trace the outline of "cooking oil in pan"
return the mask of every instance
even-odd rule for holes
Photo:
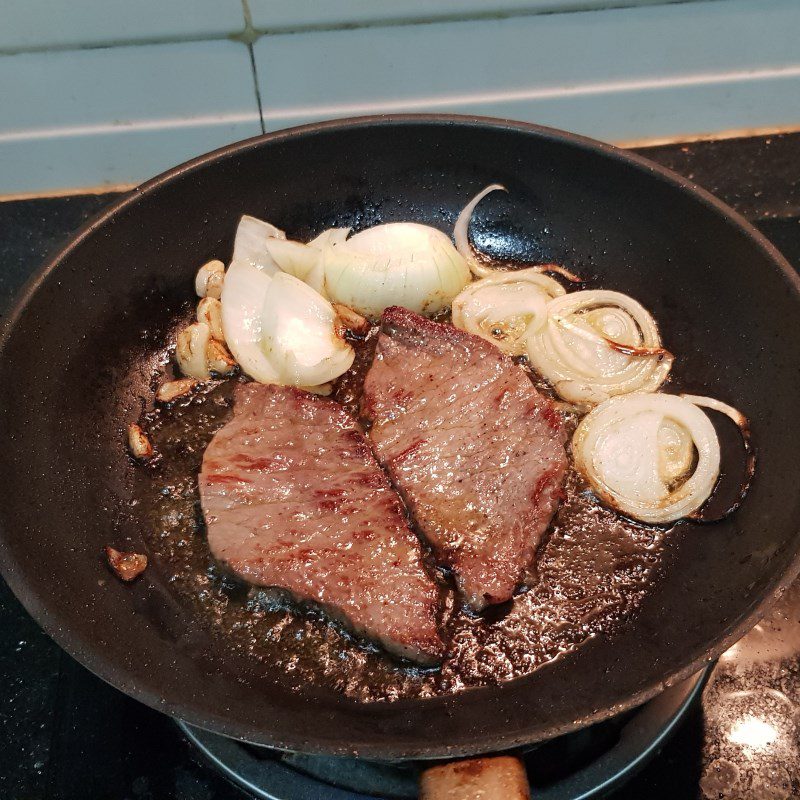
[[[443,622],[448,651],[441,669],[425,670],[399,664],[381,651],[354,638],[313,609],[298,610],[280,602],[272,593],[258,591],[230,578],[215,564],[208,547],[200,509],[197,478],[206,444],[231,414],[233,381],[229,380],[153,413],[144,423],[160,457],[137,481],[142,506],[152,508],[146,539],[153,559],[168,574],[170,587],[234,658],[245,658],[296,689],[310,682],[367,701],[439,695],[519,677],[578,646],[589,637],[606,630],[634,611],[659,565],[664,531],[633,523],[598,505],[574,472],[567,476],[565,498],[539,551],[530,586],[506,606],[479,617],[453,606],[453,592],[447,593],[450,610]],[[352,372],[340,379],[335,397],[353,413],[357,410],[363,376],[371,360],[375,335],[362,344]]]

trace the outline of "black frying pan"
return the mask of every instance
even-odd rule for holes
[[[412,116],[372,118],[307,126],[238,143],[173,170],[139,188],[88,225],[28,286],[7,325],[0,349],[0,428],[4,445],[0,473],[0,552],[4,576],[30,612],[59,643],[95,673],[146,704],[200,726],[250,741],[302,751],[381,758],[450,756],[503,749],[557,735],[637,705],[709,661],[745,632],[800,569],[800,490],[797,479],[800,328],[800,282],[777,251],[747,223],[704,191],[646,160],[576,136],[525,124],[456,117]],[[574,652],[520,679],[447,697],[365,705],[311,685],[290,693],[276,676],[232,657],[195,624],[191,609],[178,602],[157,563],[130,587],[109,578],[99,552],[110,541],[141,549],[147,510],[130,504],[134,468],[124,450],[124,430],[151,394],[152,356],[189,300],[194,270],[209,257],[228,256],[238,217],[246,211],[301,236],[331,225],[415,219],[450,229],[454,214],[474,191],[494,180],[507,184],[511,194],[500,224],[483,241],[498,254],[561,263],[639,298],[661,322],[668,347],[676,353],[675,386],[727,400],[749,414],[760,457],[758,477],[743,508],[726,522],[704,527],[682,524],[671,534],[663,569],[637,613],[612,635],[592,638]]]

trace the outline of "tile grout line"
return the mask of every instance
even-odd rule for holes
[[[259,84],[258,75],[253,46],[252,44],[248,44],[247,46],[249,54],[253,79],[255,95],[258,111],[261,130],[262,133],[266,133],[265,121]]]
[[[531,9],[516,9],[477,11],[467,11],[460,13],[381,18],[360,21],[301,24],[267,27],[255,27],[253,31],[256,40],[266,36],[321,32],[349,31],[376,28],[407,27],[464,22],[501,21],[514,19],[600,12],[605,11],[637,10],[662,6],[685,5],[701,2],[724,3],[728,0],[657,0],[653,2],[639,3],[634,0],[609,0],[607,4],[597,6],[590,4],[569,8]]]
[[[0,57],[39,53],[76,51],[213,41],[237,41],[250,45],[264,36],[289,35],[297,33],[368,29],[372,28],[413,26],[459,22],[504,20],[540,16],[647,8],[662,5],[683,5],[698,2],[723,2],[727,0],[657,0],[643,5],[632,0],[609,0],[608,4],[600,7],[589,4],[572,8],[532,9],[511,9],[496,11],[478,11],[430,16],[423,15],[348,22],[337,22],[257,28],[253,26],[250,10],[246,0],[242,0],[246,28],[239,32],[221,32],[182,36],[145,37],[136,39],[111,39],[85,43],[76,42],[71,44],[37,45],[19,48],[0,48]]]
[[[41,45],[22,48],[0,48],[0,58],[30,54],[76,52],[147,46],[223,41],[241,41],[241,33],[224,33],[220,32],[190,36],[145,37],[140,39],[119,39],[101,40],[97,42],[47,45]]]
[[[241,0],[245,27],[242,35],[242,39],[247,45],[250,61],[252,77],[260,124],[262,134],[266,132],[265,122],[257,68],[253,44],[258,37],[253,28],[252,23],[252,18],[249,6],[247,0]]]

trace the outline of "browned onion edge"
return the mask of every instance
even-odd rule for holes
[[[670,351],[663,347],[643,347],[628,345],[615,341],[608,337],[602,337],[611,349],[625,355],[641,357],[646,356],[658,356],[660,361],[665,357],[674,358],[674,356]]]
[[[699,509],[684,518],[697,524],[710,524],[722,521],[730,516],[740,508],[750,489],[755,475],[757,456],[756,449],[752,442],[750,422],[741,412],[737,412],[737,418],[727,417],[735,423],[740,430],[745,456],[745,472],[739,488],[738,496],[734,502],[722,513],[713,517],[703,516],[703,510],[716,493],[716,488]]]

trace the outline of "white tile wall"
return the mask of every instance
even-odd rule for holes
[[[190,125],[178,129],[168,123],[151,127],[138,125],[98,128],[89,133],[65,131],[56,137],[33,140],[0,141],[0,183],[0,196],[45,195],[71,190],[78,191],[131,186],[142,182],[178,164],[232,142],[261,133],[257,117],[250,114],[247,119],[220,116],[196,120]]]
[[[136,182],[188,158],[225,143],[260,133],[261,129],[249,55],[245,45],[225,40],[60,52],[27,53],[0,58],[0,194],[109,183]]]
[[[220,36],[241,32],[245,26],[241,0],[0,0],[0,51],[55,47],[80,46],[119,41]]]
[[[265,127],[275,129],[316,119],[398,111],[459,112],[517,118],[570,129],[612,141],[674,138],[739,129],[800,128],[800,0],[407,0],[247,0],[255,28],[265,31],[253,46]],[[191,156],[259,132],[262,124],[248,44],[228,37],[243,29],[245,8],[235,0],[0,0],[0,196],[140,181]]]
[[[269,35],[258,40],[254,47],[266,128],[275,129],[313,119],[395,111],[440,110],[517,118],[567,128],[605,139],[626,140],[736,128],[800,123],[800,3],[795,0],[729,0],[501,19]]]
[[[309,26],[367,24],[388,21],[433,19],[442,17],[453,18],[466,15],[497,15],[527,13],[545,13],[616,6],[646,5],[682,1],[677,0],[387,0],[246,0],[254,27],[260,30],[272,30],[284,28],[301,28]]]

